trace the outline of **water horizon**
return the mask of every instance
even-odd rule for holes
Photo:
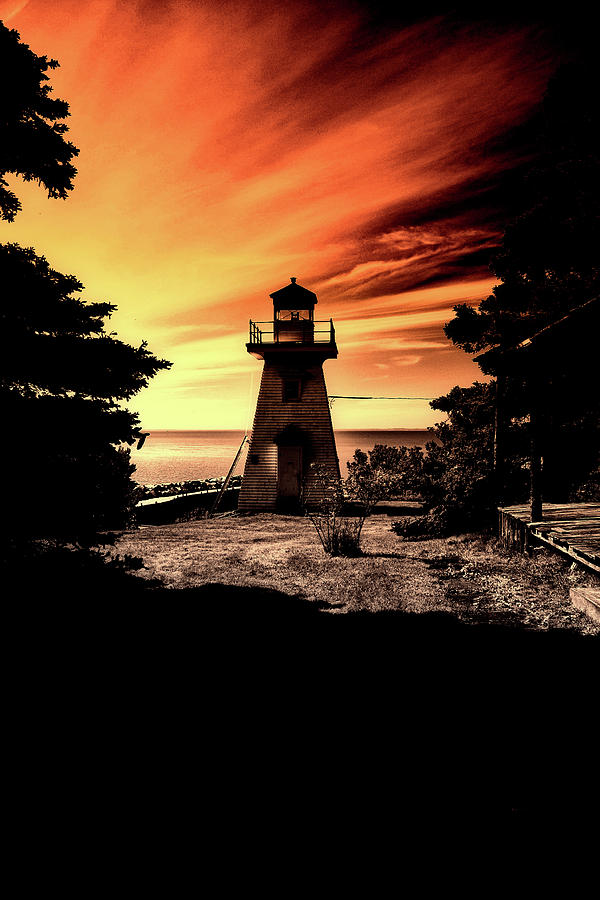
[[[246,432],[242,429],[147,429],[148,436],[141,450],[133,449],[130,457],[137,468],[132,477],[138,483],[144,485],[223,477],[227,474]],[[367,452],[376,444],[423,446],[432,437],[427,429],[405,429],[335,429],[336,446],[343,477],[347,474],[346,463],[351,460],[357,448]],[[235,474],[243,474],[248,445],[246,443],[235,470]]]
[[[192,429],[188,428],[168,428],[154,429],[148,428],[145,433],[151,434],[172,433],[236,433],[243,434],[247,431],[243,428],[224,428],[220,429],[216,428]],[[424,428],[367,428],[361,429],[337,428],[333,429],[335,433],[345,432],[362,433],[410,432],[412,433],[421,432],[426,433],[430,428]],[[249,429],[247,434],[251,434],[251,429]]]

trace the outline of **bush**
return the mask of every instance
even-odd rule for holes
[[[355,451],[353,460],[348,463],[349,476],[345,481],[328,471],[316,466],[311,467],[313,477],[319,487],[317,493],[320,499],[316,505],[303,504],[305,511],[315,528],[325,552],[333,556],[356,556],[361,554],[360,542],[364,522],[379,501],[396,497],[413,497],[421,483],[420,479],[423,465],[423,455],[420,448],[392,447],[377,444],[368,454],[359,449]]]
[[[336,475],[313,464],[312,475],[318,486],[318,503],[309,505],[303,501],[305,513],[315,528],[325,552],[333,556],[361,556],[360,540],[364,522],[373,507],[355,494],[349,497],[345,482]],[[358,507],[358,514],[354,516],[347,514],[349,499]]]
[[[424,459],[422,450],[418,447],[408,448],[403,446],[397,447],[377,444],[368,454],[359,449],[355,451],[353,460],[348,463],[349,476],[346,482],[346,490],[348,494],[371,509],[378,501],[395,497],[409,498],[421,495],[423,490],[423,467]]]
[[[434,439],[427,443],[424,451],[419,448],[401,448],[401,473],[405,490],[419,496],[424,505],[425,514],[416,518],[408,518],[394,524],[394,530],[406,536],[442,536],[463,531],[485,530],[495,525],[498,486],[495,482],[494,465],[494,398],[495,384],[475,383],[467,388],[455,387],[445,396],[431,402],[431,406],[447,414],[448,420],[429,429]],[[526,463],[527,440],[526,425],[519,419],[510,425],[507,441],[507,457],[505,464],[508,502],[523,502],[528,492],[528,473]]]
[[[421,538],[425,539],[435,537],[443,537],[453,532],[446,511],[441,509],[436,509],[419,516],[407,516],[400,520],[392,524],[392,530],[403,537],[412,538]]]

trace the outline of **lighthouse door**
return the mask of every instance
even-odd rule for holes
[[[278,496],[282,503],[292,505],[299,501],[300,496],[302,465],[302,448],[297,446],[284,446],[280,445],[278,449]]]

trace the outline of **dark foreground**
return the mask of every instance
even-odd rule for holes
[[[565,629],[538,631],[462,621],[448,612],[408,612],[400,609],[332,614],[324,604],[264,587],[208,583],[174,590],[117,567],[102,568],[61,559],[51,568],[29,564],[5,606],[5,632],[15,683],[25,696],[19,707],[43,738],[45,756],[66,738],[72,768],[93,751],[95,789],[110,798],[116,790],[135,793],[141,809],[161,803],[156,785],[166,763],[170,786],[184,798],[201,793],[197,815],[209,815],[213,829],[250,830],[259,811],[283,827],[310,813],[330,840],[355,838],[361,828],[385,844],[399,823],[438,822],[466,815],[473,822],[491,821],[520,834],[580,815],[596,804],[596,782],[590,761],[594,738],[599,640]],[[396,823],[383,825],[391,811]]]

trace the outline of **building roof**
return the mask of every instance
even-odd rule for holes
[[[314,306],[318,302],[316,294],[300,285],[296,283],[296,277],[291,277],[288,285],[270,294],[276,308],[285,309],[303,309]]]

